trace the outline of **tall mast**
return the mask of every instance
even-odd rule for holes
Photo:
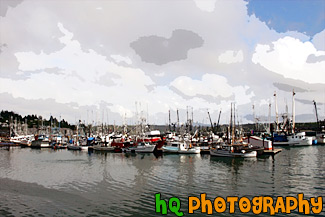
[[[234,102],[233,111],[234,109],[233,113],[233,117],[232,132],[232,143],[234,143],[235,129],[235,123],[236,125],[235,118],[235,104]]]
[[[295,96],[294,98],[295,94],[294,90],[293,89],[292,102],[292,133],[296,132],[295,131]]]
[[[187,108],[187,118],[186,122],[188,123],[189,118],[188,117],[188,107],[190,106],[185,107]]]
[[[231,139],[230,143],[234,142],[233,141],[232,138],[233,140],[232,135],[232,122],[233,124],[232,117],[232,102],[231,104],[231,111],[230,115],[231,113],[230,122],[229,129],[231,137]]]
[[[179,131],[179,112],[177,108],[177,127]]]
[[[256,117],[255,110],[255,106],[253,103],[252,107],[253,113],[253,121],[255,125],[255,130],[257,130],[257,126]]]
[[[275,102],[275,106],[276,120],[276,131],[279,131],[279,122],[278,111],[277,96],[276,91],[274,92]]]
[[[233,111],[234,109],[233,114],[233,124],[234,122],[233,127],[235,130],[236,126],[236,116],[235,103],[234,104]]]
[[[271,133],[271,103],[269,103],[269,111],[268,115],[269,129],[269,133]]]
[[[171,118],[170,109],[169,112],[169,131],[171,131]]]

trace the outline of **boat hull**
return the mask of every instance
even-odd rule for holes
[[[68,150],[81,150],[81,146],[69,145],[67,147]]]
[[[179,150],[179,149],[180,148],[176,147],[163,146],[162,149],[163,152],[166,153],[176,153],[177,154]]]
[[[178,153],[181,154],[200,154],[201,150],[200,151],[200,147],[193,147],[195,148],[183,149],[179,150]]]
[[[108,152],[113,152],[115,149],[115,147],[109,146],[95,146],[94,145],[93,150],[97,151]]]
[[[139,146],[133,147],[123,148],[122,151],[125,152],[143,153],[150,153],[154,152],[155,148],[155,145],[146,145],[144,146]]]
[[[212,149],[210,150],[210,154],[211,156],[222,157],[231,157],[248,158],[255,157],[257,156],[257,152],[256,151],[244,152],[232,152],[228,150],[218,149]]]

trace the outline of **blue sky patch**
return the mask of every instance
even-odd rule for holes
[[[247,7],[249,15],[255,14],[255,16],[265,23],[271,28],[279,32],[296,31],[304,33],[311,37],[325,29],[325,0],[246,0],[248,3]]]

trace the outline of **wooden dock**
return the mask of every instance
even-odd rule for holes
[[[275,148],[273,149],[275,150],[263,150],[263,155],[274,155],[281,152],[282,150],[283,149]]]
[[[281,152],[282,150],[283,149],[275,148],[273,149],[275,150],[265,150],[262,148],[254,150],[257,151],[257,155],[260,156],[266,155],[270,155],[274,156],[276,154]]]

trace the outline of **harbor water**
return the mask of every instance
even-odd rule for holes
[[[304,193],[304,198],[323,196],[324,202],[325,190],[325,146],[312,146],[285,149],[274,157],[269,156],[250,159],[237,159],[212,157],[208,155],[168,155],[82,152],[78,151],[44,149],[14,148],[7,150],[0,150],[0,216],[166,216],[155,212],[155,194],[160,193],[162,198],[167,200],[172,197],[178,197],[181,202],[181,210],[185,216],[208,216],[197,210],[192,214],[188,214],[188,196],[194,196],[199,197],[201,193],[206,193],[208,198],[212,200],[217,197],[244,196],[251,198],[255,196],[270,196],[274,198],[278,196],[295,196],[299,193]],[[227,210],[225,213],[213,213],[213,216],[231,216]],[[233,216],[242,216],[243,214],[236,208]],[[289,216],[302,216],[295,209]],[[175,214],[169,211],[167,216],[176,216]],[[246,216],[256,216],[251,211]],[[288,216],[287,214],[277,214],[277,216]],[[269,214],[261,213],[260,216],[268,216]],[[325,215],[323,210],[319,215]]]

